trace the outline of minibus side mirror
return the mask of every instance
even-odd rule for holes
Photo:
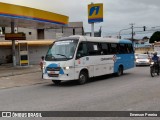
[[[76,58],[77,59],[81,58],[82,57],[81,53],[77,53]]]

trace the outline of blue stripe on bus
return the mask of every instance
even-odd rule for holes
[[[132,44],[133,43],[129,40],[125,40],[123,39],[118,41],[120,42],[118,43],[128,43]]]
[[[59,67],[59,65],[54,63],[51,64],[50,64],[46,67],[45,72],[46,74],[47,72],[47,67],[51,68],[55,68]],[[62,68],[61,68],[59,72],[59,74],[64,74],[64,72]]]
[[[120,54],[116,55],[116,60],[114,64],[114,72],[113,70],[114,73],[118,72],[118,69],[120,65],[123,65],[123,70],[125,70],[135,67],[134,58],[135,60],[134,55],[135,54]]]

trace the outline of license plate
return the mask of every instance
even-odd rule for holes
[[[54,71],[50,71],[49,74],[55,74],[55,72]]]

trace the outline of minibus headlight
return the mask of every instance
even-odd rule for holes
[[[63,68],[66,70],[70,69],[70,67],[68,66]]]

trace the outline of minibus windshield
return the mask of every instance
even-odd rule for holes
[[[45,60],[48,61],[64,61],[72,59],[74,56],[75,50],[77,46],[78,40],[72,40],[66,39],[68,40],[63,40],[57,41],[51,46],[50,47],[46,55]]]

